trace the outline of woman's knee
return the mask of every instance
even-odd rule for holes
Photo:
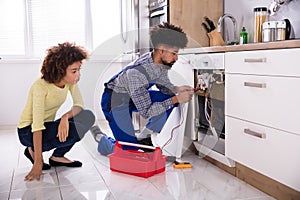
[[[31,128],[29,127],[24,127],[26,128],[17,129],[19,140],[21,144],[27,147],[29,146],[33,146],[33,136],[31,132]]]
[[[85,109],[87,110],[83,110],[74,118],[76,118],[75,121],[78,121],[83,122],[84,125],[88,127],[92,127],[95,122],[96,119],[95,116],[92,111]]]

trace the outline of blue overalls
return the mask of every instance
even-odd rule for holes
[[[112,89],[107,88],[107,84],[114,80],[118,75],[127,70],[133,68],[139,71],[144,74],[149,82],[147,89],[151,88],[155,84],[155,80],[150,80],[149,76],[144,68],[140,65],[130,65],[125,68],[106,83],[105,82],[105,87],[104,92],[102,96],[101,104],[103,112],[116,140],[121,141],[132,143],[137,143],[137,140],[132,122],[132,112],[136,112],[138,111],[136,107],[128,94],[114,93]],[[172,111],[174,107],[172,107],[165,112],[161,114],[150,118],[146,125],[147,128],[156,132],[159,133],[163,127],[167,119]],[[101,139],[98,146],[98,151],[103,155],[107,155],[113,152],[115,140],[109,137],[104,136]],[[152,102],[161,102],[172,97],[161,92],[160,91],[148,90]],[[123,149],[137,149],[134,147],[123,147]]]

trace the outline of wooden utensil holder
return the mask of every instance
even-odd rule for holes
[[[211,46],[224,46],[225,44],[225,43],[220,33],[219,33],[216,29],[208,33],[209,41],[210,39],[209,44]]]

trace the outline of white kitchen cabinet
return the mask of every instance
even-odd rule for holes
[[[300,109],[298,105],[300,98],[297,87],[300,85],[300,69],[298,65],[299,48],[294,49],[253,51],[231,52],[225,53],[225,74],[226,79],[225,92],[225,121],[226,125],[225,152],[226,156],[244,165],[292,188],[300,192],[300,158],[299,154],[300,150],[300,129],[297,122],[297,114]]]
[[[299,104],[300,100],[300,95],[298,94],[300,83],[300,78],[294,77],[264,76],[228,74],[226,76],[226,102],[230,105],[235,105],[233,106],[227,106],[226,115],[235,117],[281,130],[300,135],[300,126],[296,126],[299,120],[298,113],[300,110]]]
[[[300,164],[300,158],[299,154],[300,150],[300,136],[292,134],[282,131],[235,118],[231,117],[226,117],[226,137],[225,141],[226,149],[226,156],[248,167],[290,187],[300,191],[300,174],[299,170]]]
[[[225,52],[225,61],[226,71],[232,73],[237,74],[235,73],[249,74],[273,76],[289,76],[293,77],[295,76],[300,77],[299,57],[300,53],[300,48],[295,48],[291,49],[265,50],[248,51],[232,52]]]

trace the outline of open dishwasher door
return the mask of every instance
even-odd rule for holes
[[[200,156],[208,156],[230,167],[235,167],[235,162],[225,156],[225,140],[226,136],[225,131],[225,84],[224,53],[205,53],[203,54],[195,54],[191,59],[191,63],[194,68],[194,80],[195,88],[197,88],[194,99],[195,108],[194,113],[194,126],[196,130],[194,140],[194,144],[199,153]]]
[[[160,133],[152,137],[152,141],[156,146],[160,146],[164,155],[180,158],[187,149],[192,145],[193,141],[191,138],[191,134],[192,130],[190,130],[192,127],[190,123],[191,119],[190,113],[193,108],[193,99],[188,103],[182,104],[175,108],[174,108],[167,121]],[[175,86],[188,85],[193,87],[194,83],[194,78],[193,67],[190,63],[189,55],[183,56],[180,55],[176,63],[173,65],[171,70],[169,70],[169,76],[170,80]]]

